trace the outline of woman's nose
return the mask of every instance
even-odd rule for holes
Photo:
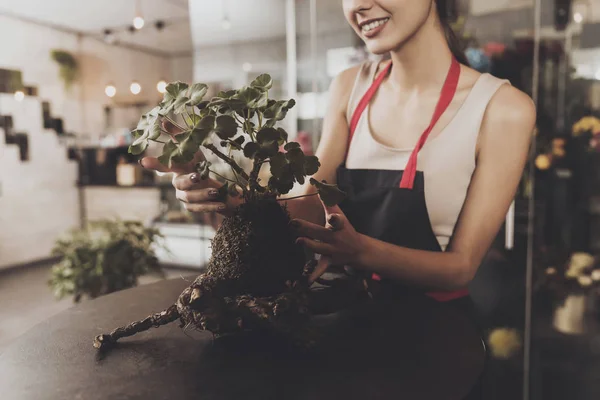
[[[371,0],[344,0],[344,4],[345,8],[353,12],[357,13],[369,10],[369,9],[373,8],[373,3],[375,3]]]

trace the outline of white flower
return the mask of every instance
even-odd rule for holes
[[[592,280],[595,281],[600,281],[600,269],[595,269],[597,270],[592,271],[591,276]]]
[[[592,285],[593,281],[591,277],[586,275],[583,275],[578,277],[578,282],[580,286],[584,287],[588,287]]]

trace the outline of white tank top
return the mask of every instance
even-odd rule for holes
[[[448,245],[463,205],[475,166],[477,140],[485,111],[489,102],[498,89],[509,81],[499,79],[489,74],[482,74],[478,79],[455,115],[442,131],[427,140],[418,155],[417,170],[423,172],[425,185],[425,199],[432,228],[442,249]],[[398,149],[386,146],[375,140],[370,130],[370,125],[368,120],[369,110],[368,105],[358,121],[346,159],[346,168],[354,169],[404,170],[413,149]],[[367,62],[362,65],[357,75],[348,105],[347,111],[348,125],[360,100],[373,81],[377,70],[378,62]]]

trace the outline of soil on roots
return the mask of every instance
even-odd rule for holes
[[[306,260],[303,249],[295,243],[295,237],[289,226],[290,217],[287,211],[276,200],[263,199],[241,205],[232,216],[226,218],[218,229],[212,242],[212,255],[207,268],[207,275],[218,281],[221,287],[226,286],[231,295],[248,294],[261,297],[279,294],[286,290],[286,281],[293,282],[301,278]]]

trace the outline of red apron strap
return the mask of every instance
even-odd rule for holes
[[[388,73],[392,64],[391,60],[383,69],[378,75],[369,88],[363,96],[359,102],[353,114],[351,119],[349,128],[350,130],[349,134],[347,147],[346,152],[346,157],[348,152],[350,145],[352,139],[356,128],[362,114],[384,79]]]
[[[430,123],[426,130],[422,134],[417,144],[413,150],[406,166],[400,184],[400,188],[412,189],[413,188],[417,167],[417,159],[418,153],[425,143],[433,128],[448,107],[455,95],[460,75],[460,63],[454,58],[453,58],[439,99]]]

